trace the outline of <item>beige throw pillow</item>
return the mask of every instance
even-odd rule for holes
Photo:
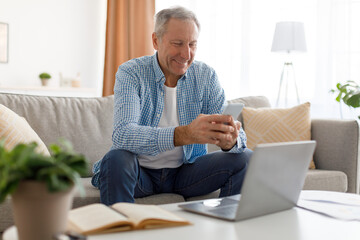
[[[264,143],[284,142],[293,141],[298,141],[311,140],[311,130],[310,107],[310,103],[309,102],[290,108],[254,108],[244,107],[242,114],[244,127],[247,137],[247,148],[254,149],[257,144]],[[315,165],[312,160],[309,168],[314,170]]]
[[[24,143],[37,142],[38,146],[37,151],[46,155],[50,155],[49,151],[41,139],[31,127],[25,119],[21,117],[11,110],[4,106],[5,105],[0,104],[0,139],[5,139],[5,148],[12,149],[16,145],[20,143]]]

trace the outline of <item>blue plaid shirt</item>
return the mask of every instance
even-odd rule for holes
[[[120,66],[116,74],[116,80],[114,90],[114,125],[112,138],[113,144],[111,149],[123,149],[141,155],[156,155],[160,153],[174,148],[174,127],[157,128],[161,117],[164,106],[164,87],[165,77],[157,61],[157,53],[152,56],[146,56],[128,61]],[[221,113],[224,107],[225,97],[224,92],[219,83],[218,78],[214,70],[210,67],[202,62],[194,61],[183,76],[177,81],[177,97],[179,121],[180,125],[188,125],[200,114],[216,114]],[[207,153],[207,144],[192,144],[183,146],[184,153],[184,157],[183,161],[185,164],[194,162],[196,158]],[[246,147],[246,135],[242,128],[239,133],[237,143],[229,152],[242,152]],[[98,187],[98,177],[100,169],[100,160],[94,164],[93,169],[94,176],[92,180],[93,185]]]

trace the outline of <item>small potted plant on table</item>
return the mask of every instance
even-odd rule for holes
[[[47,86],[49,81],[51,77],[51,75],[45,72],[43,74],[42,72],[39,76],[39,77],[41,81],[42,86]]]
[[[36,152],[37,143],[23,144],[19,144],[9,151],[4,147],[5,143],[1,140],[0,145],[0,202],[3,202],[7,196],[11,195],[14,219],[18,232],[19,240],[42,240],[53,239],[54,235],[64,232],[66,230],[67,214],[72,205],[74,184],[79,186],[80,175],[86,173],[88,164],[84,156],[73,152],[71,144],[64,140],[61,145],[51,145],[50,148],[52,155],[48,156]]]

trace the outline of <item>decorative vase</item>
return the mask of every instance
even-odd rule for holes
[[[81,83],[80,80],[76,79],[73,79],[71,82],[71,86],[77,88],[81,87]]]
[[[49,192],[45,183],[36,181],[22,181],[19,185],[17,189],[12,195],[12,206],[15,224],[17,228],[19,240],[49,240],[53,239],[53,236],[57,234],[62,233],[66,230],[68,213],[72,205],[74,187],[72,187],[68,190],[59,192],[51,193]]]
[[[42,86],[48,86],[49,80],[48,78],[41,78],[41,82]]]

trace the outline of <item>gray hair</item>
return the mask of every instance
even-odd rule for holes
[[[173,18],[186,21],[188,20],[192,20],[196,25],[199,31],[200,31],[200,24],[195,14],[191,11],[183,7],[177,6],[178,7],[173,7],[159,11],[155,16],[155,27],[154,31],[158,38],[161,39],[167,29],[167,24],[170,19]]]

